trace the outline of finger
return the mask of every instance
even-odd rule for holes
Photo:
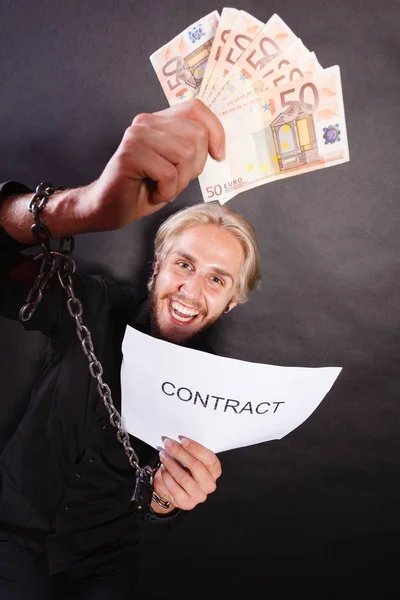
[[[161,476],[168,492],[173,499],[173,503],[175,506],[184,510],[191,510],[198,504],[205,501],[208,496],[200,490],[193,494],[188,494],[186,490],[178,483],[163,464]]]
[[[192,126],[189,121],[170,123],[166,118],[156,117],[160,121],[159,128],[153,127],[152,128],[136,126],[136,137],[140,145],[145,147],[160,155],[176,167],[178,175],[177,186],[177,194],[184,190],[192,180],[196,178],[202,171],[208,154],[208,148],[207,144],[206,133],[202,136],[197,136],[198,140],[196,139],[197,131],[202,126],[194,124]]]
[[[139,178],[143,179],[147,178],[156,183],[156,194],[153,194],[155,202],[168,202],[177,196],[178,176],[178,172],[176,167],[155,151],[145,147],[141,147],[139,151],[132,152],[127,148],[119,159],[127,163],[124,170],[129,173],[129,162],[135,163],[135,179]]]
[[[154,115],[154,121],[153,128],[164,132],[170,136],[169,143],[173,146],[175,139],[179,142],[180,162],[185,161],[190,162],[193,169],[192,180],[196,177],[203,171],[208,155],[208,132],[205,126],[201,123],[192,119],[174,119],[173,121],[165,117]]]
[[[153,484],[155,492],[162,498],[174,504],[172,496],[171,495],[165,485],[162,478],[162,473],[163,469],[162,464],[157,470],[154,480]]]
[[[167,471],[164,465],[161,465],[159,471],[163,486],[166,491],[166,497],[169,498],[175,507],[182,508],[188,503],[189,497],[187,493],[179,485]]]
[[[207,495],[215,491],[216,487],[215,480],[208,470],[198,460],[191,457],[188,453],[180,452],[180,458],[176,458],[177,453],[172,450],[170,454],[165,452],[160,454],[160,458],[167,469],[179,484],[191,495],[196,495],[200,492]],[[181,446],[176,442],[174,443],[178,446]]]
[[[208,132],[208,145],[210,154],[217,160],[223,160],[225,157],[225,134],[223,126],[216,115],[200,100],[194,99],[158,112],[156,114],[172,118],[176,117],[181,118],[190,118],[203,124],[206,128]]]
[[[180,440],[181,446],[188,453],[203,464],[215,479],[219,478],[222,473],[221,464],[217,456],[209,449],[197,442],[187,437],[182,436],[178,436]]]
[[[165,443],[168,448],[169,454],[178,464],[182,468],[187,472],[188,472],[193,479],[201,489],[201,490],[207,494],[214,492],[216,488],[215,479],[203,464],[188,453],[182,449],[181,445],[173,440],[166,440]]]
[[[173,457],[171,453],[168,452],[165,448],[161,446],[157,446],[158,453],[159,452],[167,452],[167,454],[168,454],[176,460],[181,467],[187,471],[189,471],[189,469],[183,465],[183,464],[178,461],[177,461],[176,457]]]
[[[160,459],[167,472],[171,475],[175,482],[177,484],[191,497],[202,497],[208,495],[193,477],[191,473],[183,468],[173,457],[166,452],[160,452]]]

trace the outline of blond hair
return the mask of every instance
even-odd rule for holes
[[[243,249],[245,257],[238,285],[238,302],[243,303],[247,301],[248,293],[254,290],[261,278],[260,269],[260,255],[255,231],[251,223],[232,209],[225,205],[221,205],[217,201],[190,206],[175,213],[166,219],[158,229],[155,239],[155,263],[163,261],[168,254],[174,240],[186,229],[193,226],[203,224],[209,224],[217,226],[231,233],[240,243]],[[153,275],[148,284],[149,291],[153,286]]]

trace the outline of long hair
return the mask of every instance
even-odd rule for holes
[[[194,205],[178,211],[165,220],[158,229],[155,239],[155,262],[161,263],[168,254],[175,239],[185,230],[190,227],[201,224],[211,224],[230,232],[240,243],[244,251],[244,261],[238,286],[238,302],[243,303],[247,301],[248,293],[255,289],[261,278],[260,271],[260,255],[255,231],[250,222],[233,210],[225,205],[221,205],[217,202],[208,202]],[[152,275],[147,286],[151,290],[153,283]]]

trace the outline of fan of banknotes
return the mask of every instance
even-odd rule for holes
[[[273,181],[343,163],[349,160],[349,153],[339,66],[323,69],[316,56],[276,13],[265,24],[243,10],[223,8],[221,15],[214,11],[193,24],[153,54],[150,59],[170,105],[174,105],[195,97],[200,99],[220,118],[226,134],[226,160],[219,162],[209,157],[199,180],[204,201],[218,200],[223,204],[239,193]]]

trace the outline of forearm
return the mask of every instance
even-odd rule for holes
[[[85,187],[57,192],[51,196],[40,217],[55,239],[81,233],[119,229],[138,219],[151,215],[176,197],[195,178],[202,172],[209,153],[218,160],[223,160],[225,140],[224,130],[219,120],[201,101],[195,99],[154,114],[139,114],[127,129],[116,151],[97,180]],[[11,191],[0,204],[0,225],[14,239],[27,245],[35,241],[31,233],[32,215],[26,210],[32,195]]]
[[[58,238],[76,234],[97,231],[98,224],[94,218],[95,212],[94,200],[90,192],[91,185],[79,188],[57,191],[50,198],[40,216],[42,222],[49,230],[53,238]],[[36,242],[30,230],[33,223],[33,216],[27,209],[33,193],[30,194],[14,194],[6,197],[0,204],[0,225],[11,237],[20,242],[28,244]]]

